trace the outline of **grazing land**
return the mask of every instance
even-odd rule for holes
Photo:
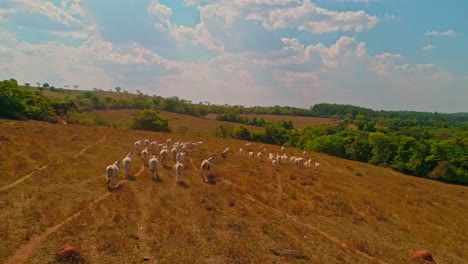
[[[259,119],[262,118],[268,122],[291,121],[295,128],[303,128],[309,126],[329,125],[338,123],[338,120],[334,120],[331,118],[308,117],[302,116],[291,116],[283,115],[261,114],[251,114],[247,115],[240,115],[250,118],[250,119],[255,118]],[[207,119],[216,120],[217,114],[208,114],[206,117]]]
[[[187,115],[164,111],[159,112],[162,117],[169,120],[173,132],[184,134],[209,135],[213,132],[216,127],[223,125],[234,127],[240,125],[232,122],[219,121],[211,118],[203,118]],[[88,117],[97,116],[101,117],[116,128],[125,129],[129,128],[134,115],[142,110],[137,109],[118,109],[114,110],[94,110],[89,112],[85,112],[84,115]],[[251,131],[262,131],[263,127],[243,125]]]
[[[432,251],[436,263],[468,263],[468,230],[465,223],[468,218],[468,188],[404,175],[385,168],[311,152],[306,153],[312,160],[321,164],[319,169],[299,168],[293,164],[280,164],[276,169],[265,160],[249,159],[246,154],[240,156],[237,150],[245,145],[246,141],[212,138],[203,136],[161,133],[72,125],[60,125],[34,121],[20,121],[0,120],[0,263],[55,263],[56,255],[65,244],[75,246],[86,263],[140,263],[147,257],[149,263],[411,263],[410,254],[420,248]],[[190,142],[204,141],[202,145],[189,151],[180,186],[175,183],[172,170],[173,160],[168,160],[168,167],[160,169],[160,179],[154,180],[139,156],[134,155],[130,178],[125,178],[121,169],[118,187],[110,193],[105,187],[105,167],[124,157],[126,151],[133,151],[133,141],[147,139],[164,142],[169,138],[173,141]],[[208,183],[201,182],[200,162],[212,154],[216,156]],[[180,120],[180,126],[192,127],[200,124],[188,119]],[[287,156],[301,156],[302,151],[286,147]],[[232,151],[224,161],[218,153],[229,146]],[[278,146],[263,144],[274,155],[280,151]],[[260,150],[260,143],[251,143],[255,153]]]

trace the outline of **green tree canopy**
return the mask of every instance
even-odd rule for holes
[[[133,118],[131,126],[132,129],[142,130],[146,130],[162,132],[170,132],[170,128],[168,122],[168,120],[161,117],[158,113],[153,110],[145,109],[140,112]]]

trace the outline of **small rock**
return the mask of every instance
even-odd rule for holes
[[[149,257],[145,257],[144,256],[143,261],[149,261],[151,259]]]

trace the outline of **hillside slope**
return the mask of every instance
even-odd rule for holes
[[[152,263],[410,263],[409,253],[419,249],[426,249],[432,252],[437,263],[468,263],[468,230],[465,223],[468,218],[467,187],[450,185],[403,175],[387,169],[336,158],[316,153],[309,153],[310,157],[321,164],[319,170],[308,168],[300,169],[291,164],[282,164],[276,169],[265,161],[251,160],[235,151],[246,144],[242,141],[217,139],[139,131],[119,130],[102,127],[65,126],[33,121],[23,122],[0,120],[0,262],[13,263],[45,263],[54,262],[55,253],[64,245],[69,244],[76,246],[87,263],[139,263],[147,256]],[[114,161],[123,159],[125,151],[133,150],[133,141],[146,138],[162,142],[169,138],[173,141],[204,141],[202,146],[191,151],[186,161],[181,186],[175,183],[172,170],[173,161],[169,160],[167,168],[162,169],[160,180],[152,180],[148,169],[144,167],[139,156],[133,156],[132,177],[125,179],[121,171],[119,188],[112,192],[106,191],[104,169]],[[199,169],[201,161],[212,154],[217,155],[209,183],[203,183]],[[219,153],[228,146],[233,151],[225,161],[221,159]],[[272,153],[280,152],[278,146],[264,145]],[[286,149],[288,156],[299,155],[295,149]],[[258,152],[260,144],[253,143],[253,149]]]

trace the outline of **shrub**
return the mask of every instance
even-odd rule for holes
[[[164,132],[169,132],[171,131],[168,123],[168,120],[161,117],[158,113],[153,110],[145,109],[138,113],[133,119],[130,127],[131,129],[142,130],[146,130]]]

